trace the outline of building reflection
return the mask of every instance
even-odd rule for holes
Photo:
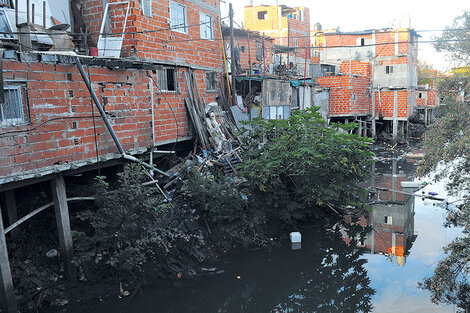
[[[371,180],[371,204],[372,210],[368,217],[362,219],[361,223],[371,226],[371,231],[367,236],[364,244],[370,253],[375,254],[382,254],[387,256],[392,263],[395,259],[398,265],[402,266],[406,263],[406,259],[417,236],[415,235],[414,231],[415,197],[411,195],[417,189],[401,187],[401,182],[411,180],[402,169],[397,168],[399,164],[406,165],[405,161],[398,161],[394,157],[391,162],[373,164],[372,172],[373,176]]]

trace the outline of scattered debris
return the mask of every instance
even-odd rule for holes
[[[413,159],[422,159],[424,158],[424,154],[420,153],[408,153],[404,156],[406,156],[406,158]]]
[[[58,250],[54,249],[49,250],[46,254],[46,257],[51,258],[57,257],[58,255]]]

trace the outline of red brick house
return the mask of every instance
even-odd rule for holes
[[[364,90],[363,93],[369,93],[371,97],[366,122],[367,131],[371,136],[375,137],[377,133],[382,131],[392,134],[394,139],[405,135],[407,120],[413,116],[415,105],[415,95],[417,87],[417,39],[419,35],[408,25],[403,24],[392,28],[353,32],[342,32],[338,30],[322,30],[320,25],[316,25],[316,30],[312,31],[312,43],[315,53],[319,54],[320,63],[338,66],[340,74],[359,75],[370,80],[369,90]],[[343,114],[354,113],[346,103],[342,105],[346,110]],[[337,88],[335,81],[330,78],[332,82],[332,89]],[[331,96],[329,101],[343,101]],[[338,113],[333,111],[332,116]]]
[[[85,72],[112,128],[126,155],[149,159],[149,152],[156,148],[189,140],[193,137],[185,104],[188,93],[185,77],[186,73],[192,73],[195,81],[194,87],[205,103],[213,102],[219,94],[218,82],[222,77],[222,53],[218,20],[220,16],[219,1],[150,0],[132,1],[111,0],[104,6],[100,0],[70,0],[71,14],[64,19],[71,21],[72,27],[68,33],[53,25],[64,22],[62,16],[53,16],[51,8],[58,0],[43,1],[45,17],[36,3],[36,15],[33,7],[26,9],[27,4],[34,5],[34,1],[19,1],[24,10],[15,9],[13,1],[2,1],[1,11],[11,18],[2,21],[4,28],[11,31],[11,35],[0,38],[1,43],[6,49],[1,52],[3,92],[0,103],[0,195],[7,205],[1,210],[7,224],[0,223],[0,244],[6,247],[4,230],[18,219],[15,200],[19,195],[14,192],[19,187],[29,186],[33,188],[35,183],[51,181],[54,199],[64,199],[55,203],[57,221],[62,224],[59,235],[66,268],[70,268],[70,253],[72,246],[65,187],[69,175],[124,162],[119,150],[92,100],[86,84],[77,67],[77,50]],[[3,275],[0,295],[8,304],[7,311],[15,306],[12,295],[13,288],[6,249],[0,253],[0,265]],[[42,37],[19,38],[18,30],[29,37],[33,31],[42,32]],[[54,40],[60,35],[68,45]],[[70,44],[69,34],[75,45]]]

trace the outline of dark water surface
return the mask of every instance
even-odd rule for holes
[[[394,156],[389,152],[377,152],[381,160],[373,168],[374,175],[368,183],[370,188],[381,201],[374,201],[372,214],[363,221],[373,227],[361,249],[346,245],[342,237],[346,237],[346,230],[326,231],[315,225],[299,229],[302,234],[302,249],[293,250],[288,239],[284,239],[281,246],[268,251],[254,251],[228,256],[218,267],[223,273],[205,272],[197,279],[172,282],[159,281],[145,288],[124,305],[124,301],[120,300],[97,307],[95,312],[117,312],[162,313],[179,312],[190,313],[235,312],[456,312],[452,306],[438,306],[430,303],[428,292],[417,288],[417,283],[431,274],[437,262],[442,256],[442,248],[460,233],[459,229],[444,229],[445,210],[436,205],[434,201],[409,196],[402,193],[411,191],[400,188],[400,182],[412,180],[416,167],[416,162],[408,161],[398,153]],[[439,185],[425,187],[441,195],[444,189]]]

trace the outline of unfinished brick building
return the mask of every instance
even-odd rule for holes
[[[249,74],[262,75],[268,73],[272,73],[273,69],[273,60],[275,52],[274,47],[274,39],[259,32],[235,28],[234,31],[234,38],[235,62],[238,75],[243,74]],[[226,44],[226,52],[229,57],[230,55],[230,29],[224,26],[223,31],[224,41]],[[227,69],[230,73],[230,68]]]
[[[282,62],[290,67],[295,65],[302,76],[304,72],[305,57],[310,64],[310,56],[310,49],[306,48],[310,46],[310,15],[308,7],[290,7],[283,5],[264,5],[256,6],[250,5],[245,7],[244,12],[244,16],[245,26],[247,30],[258,31],[266,35],[275,39],[275,44],[292,48]]]
[[[426,125],[431,123],[434,117],[434,110],[440,105],[440,100],[437,89],[427,86],[419,86],[416,94],[416,98],[415,117],[419,122],[423,122]]]
[[[395,28],[354,32],[341,32],[337,30],[328,30],[322,31],[320,25],[312,33],[312,44],[319,55],[321,63],[334,65],[340,68],[340,74],[358,75],[369,78],[371,82],[368,92],[371,98],[370,106],[366,122],[369,134],[375,138],[378,126],[380,132],[391,133],[394,140],[399,136],[404,136],[406,132],[408,119],[413,115],[415,104],[415,95],[417,87],[417,42],[418,34],[405,22]],[[333,84],[331,88],[337,88]]]
[[[15,203],[18,198],[17,188],[50,181],[59,233],[59,240],[66,269],[70,269],[72,245],[65,188],[68,176],[121,163],[136,156],[146,160],[152,159],[152,152],[158,147],[190,140],[192,136],[185,104],[189,88],[196,89],[205,103],[213,102],[218,94],[222,68],[222,53],[217,20],[220,16],[219,1],[148,0],[136,1],[110,1],[104,6],[101,1],[73,0],[64,7],[65,16],[54,16],[52,7],[62,7],[64,3],[58,0],[38,1],[20,1],[16,9],[13,1],[3,1],[1,11],[10,18],[2,21],[4,29],[11,31],[11,36],[4,36],[1,43],[6,50],[2,51],[2,65],[3,99],[0,105],[0,191],[3,205],[2,212],[6,224],[0,223],[0,238],[1,302],[8,312],[16,312],[16,307],[5,239],[5,234],[26,220],[17,221],[19,216]],[[101,116],[89,92],[94,94],[104,110]],[[71,23],[73,31],[70,35],[61,28],[60,23]],[[33,37],[30,33],[37,30],[44,32],[43,37]],[[19,29],[22,33],[21,44],[16,33]],[[185,77],[193,77],[188,86]],[[26,217],[40,212],[32,211]]]

